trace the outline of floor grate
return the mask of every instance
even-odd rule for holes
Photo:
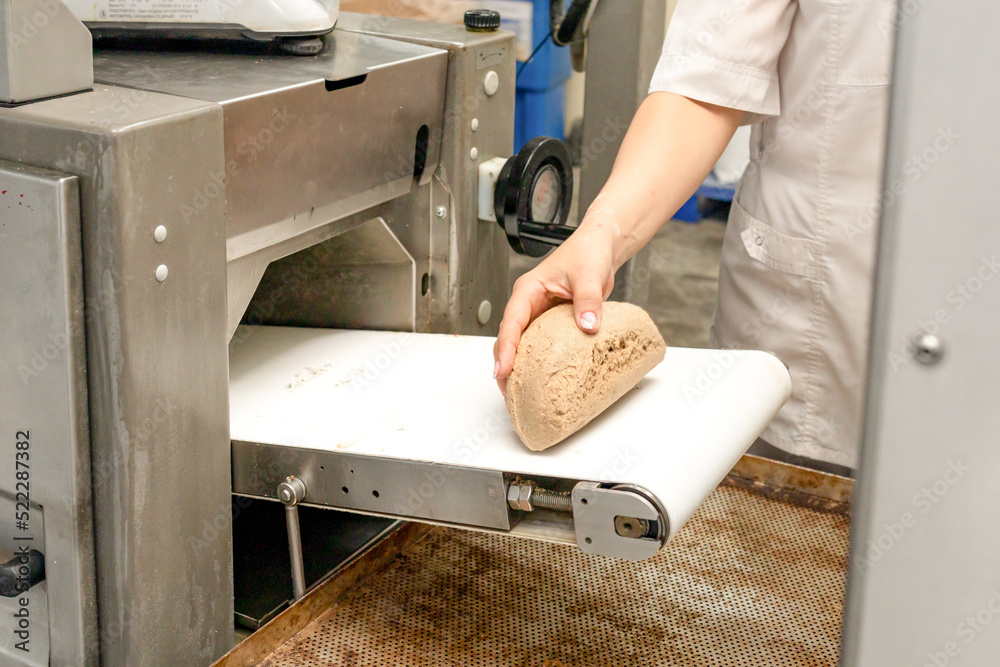
[[[846,516],[820,513],[757,496],[739,488],[719,487],[666,550],[640,564],[588,556],[571,547],[467,531],[438,529],[351,593],[261,663],[268,667],[348,666],[353,667],[494,667],[703,666],[834,667],[837,663],[846,566],[849,523]]]

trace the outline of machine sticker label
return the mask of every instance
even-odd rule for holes
[[[240,0],[183,0],[175,2],[168,0],[97,0],[97,21],[139,21],[162,22],[216,22],[220,20],[223,7],[229,4],[239,4]]]
[[[498,11],[501,16],[501,29],[514,32],[516,36],[516,57],[518,61],[525,61],[535,46],[533,36],[533,3],[529,0],[492,0],[481,4],[486,8]]]
[[[507,61],[509,56],[508,51],[508,46],[497,44],[482,48],[477,54],[476,59],[476,63],[477,69],[483,69],[489,67],[493,67]]]

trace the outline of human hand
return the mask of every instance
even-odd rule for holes
[[[507,378],[512,370],[516,351],[522,334],[531,322],[545,311],[560,303],[573,301],[576,324],[586,333],[596,333],[600,327],[603,301],[610,295],[614,284],[614,245],[618,235],[617,227],[611,220],[587,219],[575,232],[534,269],[520,277],[514,285],[512,294],[505,309],[494,348],[494,375],[501,390],[506,395]]]

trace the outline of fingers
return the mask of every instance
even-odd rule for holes
[[[506,388],[507,390],[507,376],[502,378],[497,378],[496,382],[505,400],[507,396]]]
[[[575,320],[580,329],[588,333],[596,333],[600,327],[605,287],[608,281],[602,282],[603,277],[591,273],[579,275],[571,279]]]
[[[513,292],[504,312],[494,349],[495,362],[494,375],[498,381],[505,380],[512,370],[517,347],[523,332],[535,317],[549,307],[551,303],[545,290],[540,283],[529,278],[525,283],[522,278],[515,284]],[[505,382],[502,383],[501,390],[505,389]]]

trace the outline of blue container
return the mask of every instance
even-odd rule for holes
[[[522,62],[517,62],[520,73],[516,85],[515,120],[515,152],[535,136],[543,135],[564,139],[565,85],[572,72],[571,59],[569,47],[556,48],[550,39],[521,70]],[[532,0],[532,15],[531,46],[532,50],[549,31],[549,0]]]

